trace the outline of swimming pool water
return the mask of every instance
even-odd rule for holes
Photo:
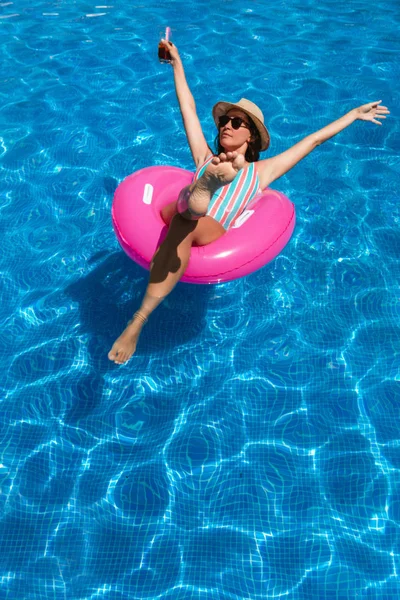
[[[22,1],[0,3],[1,100],[0,115],[1,330],[0,599],[22,600],[191,598],[223,600],[268,598],[392,600],[400,596],[400,466],[399,117],[399,5],[393,0],[366,2],[238,2],[106,3]],[[359,105],[381,99],[392,113],[381,126],[358,121],[318,148],[272,186],[286,194],[296,205],[297,225],[290,243],[271,264],[245,278],[214,287],[179,283],[143,328],[136,355],[122,368],[107,360],[107,351],[141,301],[149,275],[121,252],[112,229],[110,211],[114,189],[129,173],[149,165],[168,164],[194,170],[173,86],[172,69],[156,60],[158,35],[168,24],[181,54],[206,137],[211,144],[215,135],[210,109],[216,101],[249,98],[263,109],[272,144],[262,158],[277,154]]]

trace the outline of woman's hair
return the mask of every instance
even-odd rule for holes
[[[246,162],[254,162],[258,161],[262,143],[260,135],[252,120],[249,117],[251,137],[251,141],[248,145],[245,155]],[[220,142],[220,130],[218,130],[218,133],[214,141],[217,155],[225,151]]]

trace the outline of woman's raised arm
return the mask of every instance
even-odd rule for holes
[[[381,101],[368,103],[350,111],[337,120],[329,124],[325,127],[311,134],[284,152],[271,158],[259,161],[258,166],[258,173],[262,190],[271,183],[286,173],[292,168],[303,158],[318,146],[326,141],[350,125],[356,120],[368,120],[381,125],[377,118],[387,118],[383,115],[390,114],[386,106],[379,106]]]
[[[171,64],[174,70],[174,79],[176,92],[185,129],[189,145],[196,167],[205,161],[208,156],[213,153],[207,143],[204,135],[197,115],[195,101],[187,83],[183,66],[177,47],[173,43],[162,40],[163,44],[167,46],[171,56]]]

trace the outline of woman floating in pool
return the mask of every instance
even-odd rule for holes
[[[371,121],[379,126],[389,111],[380,101],[371,102],[354,109],[322,129],[309,135],[281,154],[259,161],[259,152],[268,148],[270,139],[261,110],[252,102],[243,98],[237,103],[219,102],[213,107],[212,114],[218,129],[217,144],[217,155],[213,154],[204,137],[196,111],[195,102],[186,81],[183,65],[176,46],[171,42],[163,40],[171,55],[176,90],[188,142],[197,169],[193,183],[182,190],[178,199],[162,209],[162,217],[169,228],[166,237],[154,255],[150,267],[150,279],[142,304],[108,353],[108,358],[118,364],[122,364],[129,360],[135,351],[140,332],[148,317],[171,291],[184,273],[188,264],[192,244],[206,245],[220,238],[243,211],[255,195],[286,173],[318,146],[358,120]]]

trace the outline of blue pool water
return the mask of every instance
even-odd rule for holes
[[[20,0],[0,3],[1,100],[0,109],[1,337],[0,600],[261,599],[282,597],[291,600],[351,599],[392,600],[400,596],[400,441],[399,141],[400,13],[398,1],[302,2],[210,1],[131,4]],[[171,25],[207,140],[216,137],[210,109],[217,100],[247,97],[261,106],[273,141],[262,159],[281,152],[361,104],[381,99],[392,113],[381,125],[358,121],[319,147],[273,185],[296,203],[297,225],[290,243],[273,262],[248,277],[225,284],[209,286],[179,283],[143,329],[136,355],[122,368],[108,361],[107,352],[140,302],[149,274],[124,256],[112,231],[110,211],[115,187],[130,173],[145,166],[167,164],[194,169],[175,94],[171,67],[157,62],[158,35],[165,25]]]

